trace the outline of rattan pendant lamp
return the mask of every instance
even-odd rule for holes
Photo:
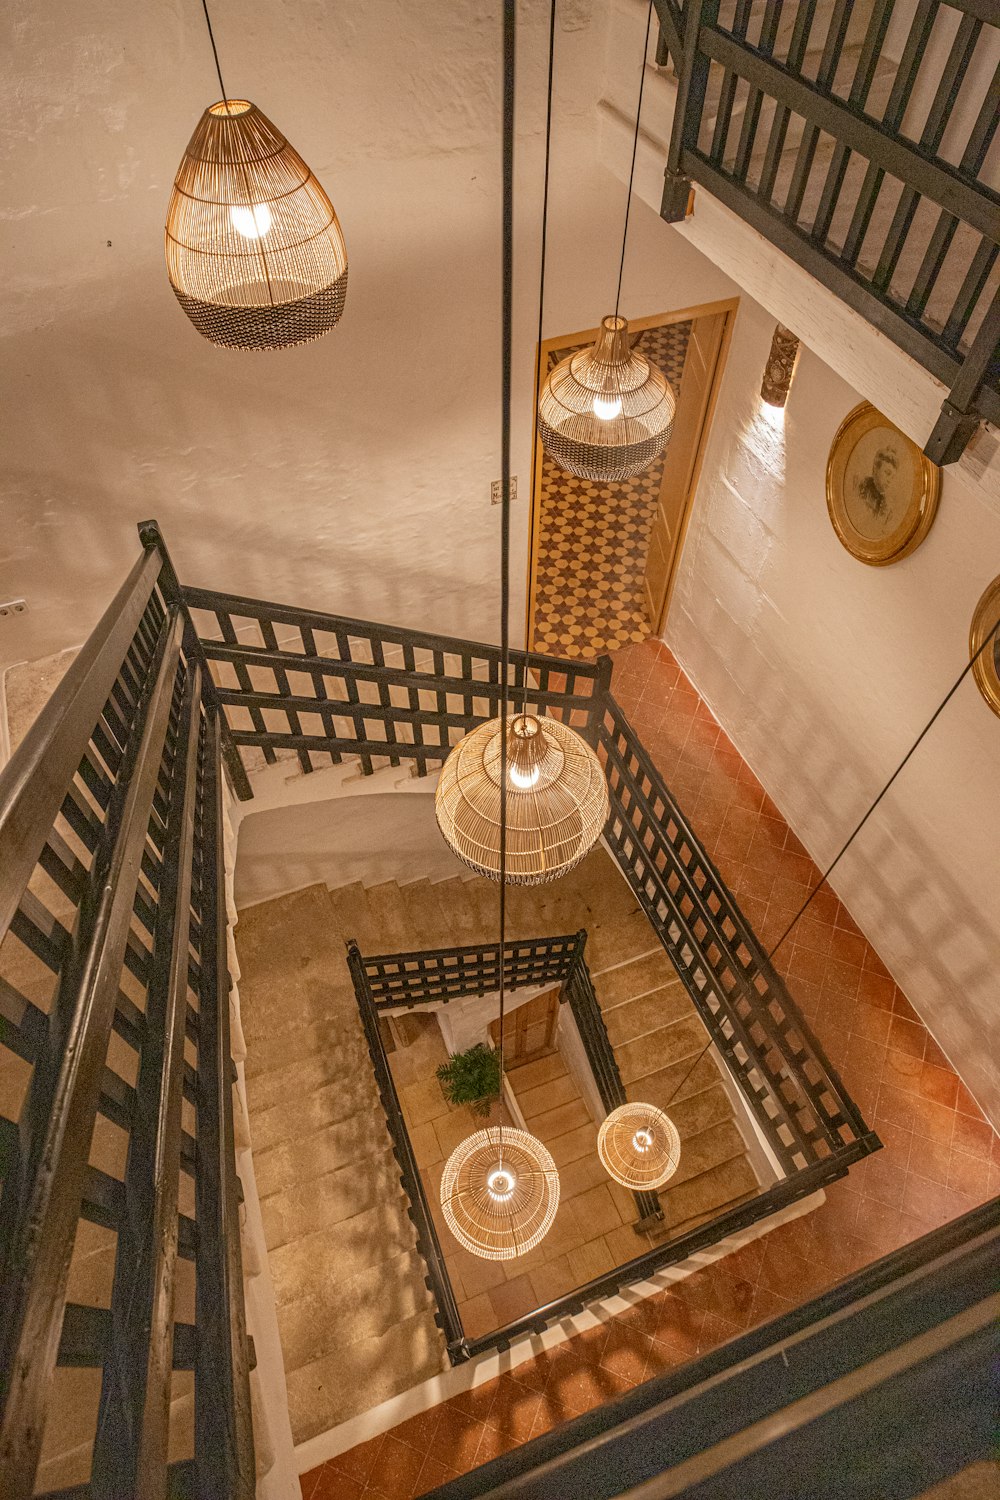
[[[663,373],[632,345],[627,321],[619,312],[652,7],[650,0],[644,37],[643,57],[614,314],[603,319],[597,343],[562,360],[544,379],[538,403],[537,428],[544,451],[562,469],[578,477],[604,483],[623,480],[646,470],[665,449],[672,432],[677,396]],[[542,258],[544,275],[545,237],[543,228]]]
[[[445,1165],[441,1183],[441,1202],[446,1223],[460,1244],[474,1255],[491,1260],[508,1260],[527,1252],[540,1242],[552,1225],[559,1202],[559,1176],[547,1147],[530,1134],[503,1123],[506,902],[507,807],[512,783],[508,776],[507,699],[507,676],[509,664],[509,562],[513,219],[513,169],[516,0],[503,0],[503,246],[501,445],[502,529],[501,713],[498,752],[499,1005],[500,1122],[472,1134],[456,1148]],[[534,776],[535,762],[519,753],[515,761],[522,779]],[[528,737],[535,747],[539,731]]]
[[[582,860],[598,841],[609,816],[609,799],[604,772],[593,749],[567,724],[528,712],[526,674],[520,712],[509,712],[509,435],[505,426],[502,490],[501,626],[500,716],[477,727],[453,748],[441,772],[434,806],[440,830],[453,852],[477,873],[506,884],[535,885],[555,880]],[[548,93],[543,221],[544,246],[551,119],[555,0],[550,0]],[[505,382],[509,372],[511,328],[504,324]],[[539,300],[539,337],[544,293],[544,252]],[[505,387],[506,412],[509,423],[509,393]],[[505,194],[512,189],[505,179]]]
[[[348,266],[345,242],[333,205],[310,169],[277,128],[252,102],[227,97],[206,1],[202,0],[222,98],[203,113],[178,168],[167,211],[165,245],[168,276],[179,303],[200,334],[218,345],[241,350],[278,349],[315,339],[336,326],[343,312],[347,292]]]

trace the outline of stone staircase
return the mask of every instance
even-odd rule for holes
[[[237,928],[250,1129],[287,1377],[293,1435],[300,1443],[442,1370],[445,1357],[368,1057],[345,958],[345,942],[355,937],[364,952],[386,952],[496,940],[497,888],[484,880],[456,879],[308,888],[242,910]],[[509,933],[514,937],[586,930],[588,959],[629,1094],[662,1102],[706,1036],[631,892],[608,855],[602,849],[553,886],[509,891]],[[683,1135],[680,1173],[664,1195],[667,1234],[673,1235],[757,1190],[757,1181],[716,1066],[707,1056],[698,1064],[671,1110]],[[596,1126],[578,1097],[573,1126],[558,1149],[567,1188],[621,1199],[613,1265],[642,1249],[627,1217],[635,1218],[632,1196],[610,1184],[596,1157]],[[580,1255],[576,1285],[592,1260]],[[554,1273],[540,1277],[556,1296]]]

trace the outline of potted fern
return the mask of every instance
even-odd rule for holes
[[[476,1116],[487,1118],[500,1093],[500,1076],[499,1053],[485,1043],[478,1043],[466,1051],[455,1054],[437,1068],[436,1072],[446,1098],[454,1106],[468,1105]]]

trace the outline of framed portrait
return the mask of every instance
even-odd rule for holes
[[[926,537],[936,514],[940,489],[940,470],[923,455],[918,447],[866,401],[849,412],[834,438],[827,465],[826,484],[827,504],[832,524],[842,544],[858,560],[875,567],[897,562],[917,548]]]

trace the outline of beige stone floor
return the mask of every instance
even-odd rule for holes
[[[434,1015],[426,1015],[417,1041],[390,1054],[391,1067],[466,1332],[471,1338],[495,1330],[625,1262],[648,1247],[628,1226],[638,1217],[632,1195],[609,1180],[596,1154],[597,1129],[559,1051],[510,1069],[507,1075],[528,1129],[550,1149],[560,1173],[560,1204],[552,1227],[540,1246],[510,1262],[482,1260],[459,1246],[449,1231],[440,1208],[440,1181],[446,1159],[464,1138],[487,1123],[468,1108],[448,1105],[434,1072],[448,1055]]]

